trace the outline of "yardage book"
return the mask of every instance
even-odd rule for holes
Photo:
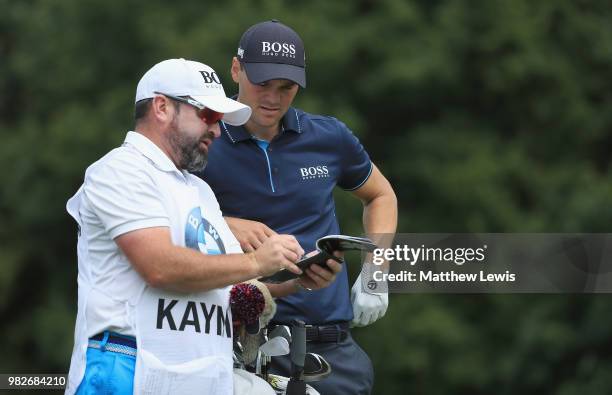
[[[317,264],[323,267],[327,267],[325,263],[328,259],[332,259],[343,264],[344,260],[333,255],[333,251],[345,251],[358,250],[368,252],[374,251],[377,247],[369,238],[356,237],[343,235],[328,235],[317,240],[316,245],[318,253],[312,256],[304,258],[295,263],[304,271],[308,267],[313,264]],[[300,276],[284,269],[273,275],[259,279],[259,281],[271,283],[280,283]]]

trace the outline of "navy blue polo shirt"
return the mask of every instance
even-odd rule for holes
[[[354,190],[362,186],[371,174],[372,164],[368,155],[359,141],[343,123],[331,117],[310,114],[290,107],[282,122],[282,131],[269,142],[256,139],[243,127],[221,124],[221,137],[215,140],[209,148],[208,164],[200,176],[210,185],[218,200],[224,216],[238,217],[262,222],[278,233],[294,235],[306,252],[314,250],[317,239],[325,235],[341,233],[336,219],[333,192],[336,185],[346,190]],[[277,300],[277,312],[274,320],[278,322],[289,322],[293,319],[300,319],[310,324],[350,321],[353,317],[349,294],[347,270],[345,266],[335,282],[325,289],[310,292],[302,291]]]

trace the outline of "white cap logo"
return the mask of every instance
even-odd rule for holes
[[[216,73],[217,72],[210,70],[212,71],[199,71],[203,78],[205,83],[207,84],[211,84],[215,83],[219,86],[213,86],[207,85],[207,87],[212,88],[221,88],[222,90],[221,82]]]

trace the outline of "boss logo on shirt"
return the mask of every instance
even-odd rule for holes
[[[283,43],[277,42],[272,42],[262,41],[262,55],[271,56],[280,56],[284,57],[295,58],[296,49],[295,44],[291,44],[284,42]]]
[[[304,167],[300,168],[300,173],[303,180],[313,179],[318,178],[326,178],[330,177],[328,167],[325,165],[317,165],[319,166]]]

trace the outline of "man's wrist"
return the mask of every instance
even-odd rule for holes
[[[259,278],[263,276],[260,272],[260,267],[255,254],[254,252],[249,252],[245,254],[247,257],[253,274],[252,278]]]
[[[293,280],[295,289],[296,289],[296,292],[305,291],[312,291],[312,289],[306,287],[301,284],[300,278],[297,278]]]

